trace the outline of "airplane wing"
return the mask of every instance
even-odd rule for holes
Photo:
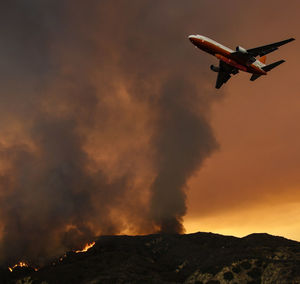
[[[231,78],[231,74],[237,74],[238,72],[239,71],[235,68],[220,60],[219,63],[219,68],[218,75],[215,88],[216,87],[218,90],[224,84]]]
[[[247,50],[248,53],[255,57],[258,56],[263,56],[272,52],[278,49],[278,47],[279,47],[288,43],[296,39],[292,38],[291,38],[286,40],[274,43],[267,45],[262,46],[250,49]]]

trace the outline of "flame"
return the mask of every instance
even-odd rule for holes
[[[28,267],[28,264],[25,262],[20,261],[20,262],[16,264],[12,267],[8,267],[9,271],[12,272],[15,268],[20,267]]]
[[[79,253],[86,252],[87,251],[95,245],[95,242],[90,243],[86,244],[84,248],[82,250],[78,250],[74,252]]]
[[[9,271],[12,272],[13,272],[14,269],[18,267],[29,267],[29,265],[25,262],[20,261],[20,262],[16,264],[12,267],[8,267]],[[82,250],[78,250],[74,252],[76,253],[79,253],[86,252],[95,245],[95,242],[90,243],[86,244],[84,248]],[[67,256],[65,255],[58,260],[61,261]],[[38,269],[36,268],[33,269],[36,271],[38,271]],[[52,264],[55,265],[55,263]]]

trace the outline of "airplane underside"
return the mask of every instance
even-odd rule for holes
[[[276,67],[285,62],[285,60],[281,60],[267,65],[265,64],[266,54],[270,53],[276,50],[281,46],[294,40],[294,38],[251,49],[246,49],[240,46],[236,46],[236,51],[230,49],[206,37],[197,35],[198,36],[189,36],[189,38],[194,45],[200,49],[214,56],[219,59],[219,66],[210,65],[211,70],[218,73],[216,88],[218,89],[230,79],[232,75],[236,75],[239,70],[253,74],[249,80],[254,81],[263,75],[267,75],[267,73]],[[259,56],[259,59],[255,58]]]

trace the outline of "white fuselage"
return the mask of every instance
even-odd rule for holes
[[[229,65],[243,71],[255,74],[266,75],[266,72],[261,68],[267,65],[256,59],[254,62],[248,62],[242,54],[239,54],[233,50],[207,37],[200,35],[190,35],[189,38],[192,43],[198,48],[208,53],[213,55],[219,59],[223,61]]]

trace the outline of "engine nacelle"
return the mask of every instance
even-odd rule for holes
[[[216,66],[212,65],[211,64],[210,69],[215,72],[219,72],[220,68]]]
[[[240,46],[237,46],[236,49],[236,51],[242,53],[243,54],[247,54],[248,53],[246,49]]]

